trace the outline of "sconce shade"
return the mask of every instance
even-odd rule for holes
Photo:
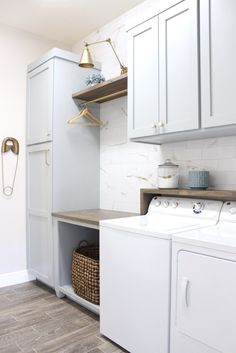
[[[91,54],[89,50],[88,45],[85,45],[85,46],[82,53],[80,61],[79,66],[85,68],[90,68],[94,67],[94,66]]]

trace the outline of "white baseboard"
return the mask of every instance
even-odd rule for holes
[[[23,270],[21,271],[13,272],[2,274],[0,274],[0,288],[4,287],[18,284],[23,283],[30,281],[35,280],[35,277],[28,272],[28,270]]]

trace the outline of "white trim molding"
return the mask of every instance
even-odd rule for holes
[[[4,287],[18,284],[30,281],[35,280],[35,277],[32,275],[26,270],[21,270],[23,271],[12,272],[8,273],[0,274],[0,288]]]

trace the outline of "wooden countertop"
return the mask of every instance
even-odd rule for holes
[[[88,209],[86,210],[72,211],[64,212],[60,212],[52,213],[52,217],[53,216],[57,218],[73,221],[74,221],[96,225],[98,225],[101,220],[118,218],[129,217],[137,215],[138,214],[133,213],[117,211],[102,209]]]

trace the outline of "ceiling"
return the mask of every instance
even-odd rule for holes
[[[100,27],[119,16],[123,13],[142,2],[144,0],[121,0],[117,1],[111,0],[27,0],[0,0],[0,23],[6,24],[44,37],[62,42],[69,45],[73,44]]]

